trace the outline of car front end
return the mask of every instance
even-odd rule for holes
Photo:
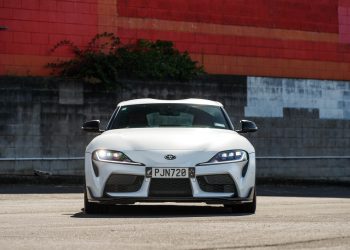
[[[149,128],[138,127],[134,128],[124,128],[108,130],[95,138],[87,147],[85,157],[86,201],[90,207],[106,204],[132,204],[138,202],[204,202],[208,204],[222,204],[230,206],[237,204],[253,203],[255,198],[255,152],[253,147],[247,139],[230,129],[220,129],[204,127],[153,127]]]
[[[86,183],[89,201],[104,203],[128,203],[154,201],[194,201],[211,203],[250,202],[254,193],[255,179],[255,155],[254,151],[249,152],[239,149],[225,150],[218,152],[211,149],[192,150],[168,149],[145,150],[125,149],[121,151],[116,146],[113,150],[98,146],[85,154],[85,165]],[[200,131],[208,129],[199,129],[195,131],[187,129],[179,129],[170,131],[164,128],[160,137],[165,139],[168,133],[181,134],[188,133],[200,135],[209,131]],[[139,134],[150,132],[140,130]],[[121,135],[130,131],[120,131]],[[191,136],[186,134],[183,138]],[[245,139],[241,144],[246,144]]]

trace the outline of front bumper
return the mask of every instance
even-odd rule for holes
[[[89,187],[85,187],[87,188],[87,193],[89,201],[104,204],[133,204],[137,202],[195,202],[200,202],[210,204],[229,204],[236,203],[238,204],[252,202],[254,197],[255,187],[253,187],[250,189],[248,197],[243,198],[239,197],[218,197],[214,198],[184,197],[173,197],[169,198],[161,197],[146,197],[148,198],[142,197],[103,197],[101,198],[93,196],[91,191]]]
[[[98,168],[98,176],[94,173],[91,158],[91,154],[87,153],[85,160],[85,174],[88,199],[91,202],[96,202],[113,204],[117,204],[141,202],[205,202],[211,204],[239,203],[250,202],[253,200],[252,196],[254,192],[255,182],[255,153],[249,154],[249,164],[246,172],[243,177],[242,173],[245,163],[241,162],[226,164],[199,166],[195,166],[196,177],[199,176],[223,174],[229,175],[232,179],[235,185],[235,192],[206,192],[202,190],[198,182],[197,178],[189,178],[192,193],[191,197],[150,197],[149,192],[152,179],[145,176],[145,170],[146,166],[131,166],[112,163],[100,162]],[[105,192],[105,186],[108,179],[113,174],[144,176],[140,189],[135,192]],[[175,166],[165,166],[168,167],[194,167],[192,166],[177,165]]]

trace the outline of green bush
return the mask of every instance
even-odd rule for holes
[[[197,62],[192,60],[187,52],[181,53],[175,48],[173,43],[169,41],[159,41],[139,40],[134,44],[121,44],[120,39],[112,33],[104,33],[95,35],[85,48],[81,49],[68,40],[61,41],[52,48],[52,52],[63,46],[67,46],[71,48],[74,55],[73,59],[63,60],[59,60],[53,63],[49,63],[48,67],[52,69],[53,73],[66,77],[80,78],[93,83],[101,83],[108,87],[112,87],[117,85],[119,80],[125,78],[129,79],[152,80],[164,80],[187,81],[191,80],[205,73],[203,67],[197,65]]]

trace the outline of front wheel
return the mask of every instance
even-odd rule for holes
[[[102,210],[102,205],[97,203],[89,202],[87,196],[87,190],[85,186],[84,193],[84,213],[87,214],[96,214],[101,212]]]
[[[237,204],[233,204],[225,205],[225,207],[227,207],[231,209],[233,213],[243,213],[254,214],[256,210],[256,191],[254,191],[253,201],[248,203]]]

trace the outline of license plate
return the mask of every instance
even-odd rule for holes
[[[191,178],[195,177],[195,168],[156,168],[146,167],[146,177],[151,178]]]

